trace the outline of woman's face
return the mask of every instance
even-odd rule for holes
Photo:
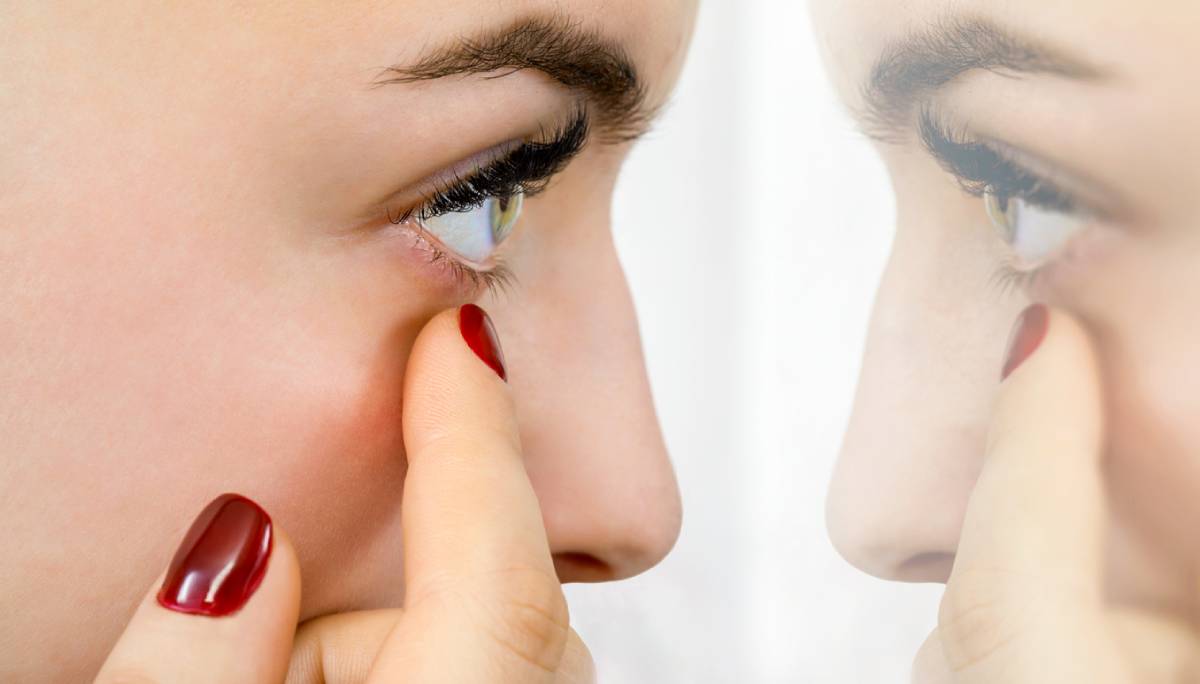
[[[481,301],[497,322],[520,412],[527,460],[563,581],[600,581],[630,576],[655,564],[671,547],[680,524],[679,502],[643,372],[636,321],[609,233],[609,196],[630,135],[640,130],[671,87],[690,34],[693,0],[561,1],[406,0],[392,3],[104,3],[103,10],[64,3],[23,3],[4,12],[0,81],[0,374],[0,537],[6,541],[0,581],[7,593],[0,672],[23,673],[47,652],[66,653],[57,680],[96,665],[194,514],[217,493],[234,490],[259,499],[288,531],[299,550],[305,587],[303,616],[397,604],[402,598],[400,508],[405,466],[400,430],[401,380],[411,342],[431,313],[469,301]],[[482,202],[457,182],[486,170],[493,194],[536,189],[569,161],[545,192],[528,198],[519,222],[506,240],[500,199],[465,214],[434,218],[437,208]]]
[[[880,286],[857,399],[832,491],[828,519],[835,544],[850,561],[877,576],[906,581],[944,581],[954,559],[963,513],[978,471],[1009,328],[1021,308],[1034,298],[1070,310],[1088,326],[1099,349],[1107,397],[1109,455],[1106,474],[1113,505],[1111,585],[1116,600],[1182,607],[1195,596],[1190,574],[1200,551],[1194,532],[1200,522],[1200,358],[1200,211],[1195,190],[1200,184],[1200,97],[1193,86],[1200,5],[1182,0],[1148,4],[1121,0],[913,1],[885,8],[876,0],[822,0],[815,5],[823,46],[842,96],[874,137],[889,169],[897,198],[897,230],[891,258]]]

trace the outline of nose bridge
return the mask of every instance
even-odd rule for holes
[[[906,581],[944,581],[952,564],[969,496],[979,472],[1003,346],[1006,311],[966,317],[954,313],[963,310],[972,295],[947,289],[939,303],[891,281],[915,278],[893,262],[884,278],[872,320],[855,402],[828,498],[827,521],[831,538],[842,556],[865,572],[887,579]]]
[[[667,554],[679,533],[681,501],[653,405],[632,303],[610,242],[603,250],[589,250],[586,265],[554,272],[538,282],[522,282],[522,291],[530,294],[501,307],[496,319],[506,354],[510,380],[515,393],[526,466],[539,497],[552,550],[564,581],[600,581],[629,577],[652,567]]]

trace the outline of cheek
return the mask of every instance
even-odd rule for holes
[[[237,382],[217,382],[187,403],[214,408],[206,424],[218,426],[219,443],[207,453],[224,469],[206,489],[242,491],[261,500],[292,538],[299,554],[305,589],[303,612],[308,616],[334,611],[396,604],[401,599],[402,583],[396,581],[402,547],[399,524],[402,487],[406,467],[401,434],[401,381],[406,356],[417,330],[398,332],[377,348],[365,349],[354,339],[307,340],[293,345],[287,362],[261,364],[261,358],[250,357]],[[377,558],[389,560],[345,565],[345,558]]]
[[[205,324],[204,329],[224,332],[222,338],[210,340],[204,354],[183,353],[162,339],[162,358],[142,358],[142,373],[122,380],[137,383],[121,416],[109,416],[103,423],[123,425],[122,450],[117,451],[129,491],[137,491],[159,509],[152,535],[167,547],[176,542],[168,521],[187,520],[207,500],[223,491],[241,492],[263,503],[298,548],[305,587],[305,615],[357,607],[348,601],[398,602],[399,583],[366,573],[366,569],[381,569],[393,576],[400,554],[399,514],[405,464],[401,432],[401,380],[406,357],[419,324],[378,337],[336,318],[328,328],[263,318],[239,328]],[[363,563],[347,570],[343,559],[372,557],[378,554],[398,560],[392,563]]]
[[[1168,564],[1194,563],[1200,552],[1194,533],[1200,523],[1200,501],[1194,494],[1200,490],[1200,432],[1200,401],[1194,389],[1200,385],[1200,365],[1194,357],[1195,341],[1200,340],[1200,331],[1188,324],[1186,315],[1178,326],[1163,321],[1116,330],[1103,328],[1097,336],[1106,375],[1105,382],[1109,411],[1110,484],[1116,516],[1128,522],[1156,556]]]
[[[1115,557],[1120,583],[1139,591],[1157,586],[1192,592],[1175,582],[1174,573],[1200,559],[1195,530],[1200,521],[1200,502],[1194,494],[1200,489],[1200,426],[1195,417],[1200,414],[1200,365],[1194,351],[1200,341],[1200,323],[1194,314],[1200,307],[1200,283],[1194,268],[1199,246],[1185,243],[1180,234],[1162,231],[1137,235],[1116,234],[1113,248],[1094,254],[1058,292],[1058,299],[1088,323],[1100,357],[1107,410],[1108,478],[1117,530],[1134,549],[1125,548]]]
[[[5,506],[17,510],[22,497],[37,497],[23,508],[50,512],[31,524],[59,542],[38,552],[40,562],[53,569],[71,564],[65,554],[94,559],[94,593],[133,603],[171,555],[182,529],[209,499],[233,490],[260,500],[291,537],[299,552],[305,586],[305,615],[361,606],[353,601],[395,605],[401,596],[399,514],[404,466],[401,433],[401,381],[408,351],[426,317],[443,303],[392,277],[396,264],[367,262],[361,254],[321,254],[319,259],[281,264],[249,256],[271,252],[244,239],[239,244],[209,232],[182,245],[167,244],[164,230],[143,255],[132,240],[115,240],[116,228],[103,240],[65,243],[79,255],[29,249],[30,270],[60,265],[44,288],[27,288],[29,307],[15,309],[27,325],[0,332],[15,357],[0,363],[0,378],[22,390],[0,399],[0,408],[16,453],[37,453],[40,458],[14,463],[13,489],[27,492]],[[254,225],[230,227],[231,235],[256,235]],[[364,559],[346,571],[345,558]],[[104,521],[105,530],[95,531],[92,520]]]

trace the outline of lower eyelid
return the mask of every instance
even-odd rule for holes
[[[492,257],[486,265],[470,264],[457,257],[441,245],[437,239],[411,220],[406,222],[387,226],[390,232],[394,232],[396,238],[404,242],[404,249],[414,267],[426,273],[444,286],[453,289],[459,297],[476,298],[485,291],[497,291],[506,289],[515,284],[515,276],[499,257]]]

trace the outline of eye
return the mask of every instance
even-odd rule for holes
[[[480,205],[461,211],[452,211],[419,219],[420,225],[446,248],[467,261],[479,264],[487,261],[503,241],[511,234],[521,213],[525,195],[519,192],[510,196],[486,198]]]
[[[1059,210],[1041,207],[1019,197],[1006,196],[989,187],[984,193],[984,202],[988,216],[1004,241],[1011,247],[1014,257],[1013,267],[1018,271],[1027,272],[1036,270],[1057,256],[1072,237],[1084,228],[1086,222],[1080,216]]]

